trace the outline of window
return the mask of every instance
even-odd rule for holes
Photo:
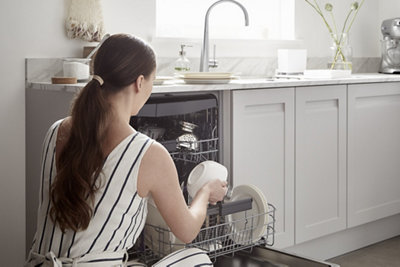
[[[242,10],[236,5],[232,3],[226,2],[219,4],[212,9],[209,18],[209,30],[210,38],[225,39],[249,39],[272,40],[294,40],[294,0],[237,0],[247,9],[249,16],[249,27],[244,27],[244,16]],[[216,0],[156,0],[156,37],[177,38],[202,38],[203,36],[205,15],[208,9]]]

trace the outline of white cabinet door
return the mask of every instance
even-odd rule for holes
[[[294,88],[242,90],[232,92],[232,165],[234,186],[241,184],[253,184],[262,190],[268,201],[276,207],[275,246],[280,248],[294,245]]]
[[[348,217],[349,227],[355,226],[399,213],[400,209],[400,83],[381,83],[377,84],[369,84],[349,85],[348,94]]]
[[[295,216],[296,220],[295,235],[296,244],[342,230],[346,228],[346,99],[346,85],[334,85],[332,86],[317,86],[296,88],[296,141],[295,158],[296,162],[295,173]]]

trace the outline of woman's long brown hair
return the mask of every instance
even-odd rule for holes
[[[155,54],[151,48],[141,40],[130,35],[118,34],[110,37],[102,44],[95,57],[93,67],[94,74],[99,76],[105,81],[102,86],[97,80],[92,80],[81,90],[74,103],[71,111],[72,123],[69,138],[59,156],[57,164],[57,174],[51,188],[50,195],[52,203],[50,214],[53,221],[58,224],[61,230],[71,229],[75,231],[83,230],[87,228],[93,215],[93,209],[95,194],[101,182],[97,180],[101,172],[105,159],[102,145],[105,139],[110,121],[111,108],[107,100],[107,95],[123,90],[127,86],[133,83],[142,74],[146,79],[156,68]]]

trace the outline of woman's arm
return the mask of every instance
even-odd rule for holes
[[[147,151],[143,158],[140,166],[138,182],[138,192],[141,197],[146,197],[150,192],[162,216],[170,228],[177,238],[186,243],[191,242],[197,235],[205,219],[208,202],[213,203],[222,200],[225,195],[227,190],[226,183],[216,179],[209,182],[200,189],[194,198],[189,208],[186,204],[179,184],[177,172],[174,164],[167,150],[161,144],[154,142]]]

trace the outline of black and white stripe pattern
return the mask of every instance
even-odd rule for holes
[[[168,255],[153,265],[153,267],[192,267],[209,266],[213,266],[211,261],[206,252],[197,248],[184,248]]]
[[[50,144],[56,139],[54,134],[57,129],[58,131],[59,124],[55,125],[52,125],[47,134],[46,135],[43,147],[42,154],[41,173],[41,182],[40,187],[41,187],[40,191],[41,199],[40,204],[44,203],[43,202],[43,196],[44,188],[43,190],[45,175],[46,165]],[[44,148],[46,148],[45,152],[44,153]],[[54,154],[54,150],[53,148],[53,152]],[[53,138],[54,136],[54,140]]]
[[[109,226],[109,221],[121,199],[122,196],[125,191],[126,186],[128,181],[131,176],[132,169],[134,168],[136,164],[138,159],[141,155],[142,152],[148,141],[149,140],[146,140],[135,159],[127,174],[119,191],[118,195],[111,208],[108,212],[107,218],[105,220],[100,230],[86,253],[87,254],[91,252],[99,238],[103,235],[104,231],[105,228]],[[138,209],[139,210],[141,210],[141,204]]]
[[[55,147],[58,130],[61,120],[50,126],[43,145],[41,180],[40,205],[38,213],[38,222],[36,240],[33,244],[32,251],[43,255],[51,251],[58,257],[72,258],[99,253],[117,251],[131,247],[144,227],[147,214],[147,199],[141,198],[137,192],[137,179],[141,160],[153,141],[145,135],[138,133],[133,133],[116,146],[106,159],[98,181],[101,185],[95,196],[93,217],[87,230],[75,232],[69,229],[64,233],[54,224],[49,215],[50,204],[49,191],[53,180],[56,175],[55,156]]]

